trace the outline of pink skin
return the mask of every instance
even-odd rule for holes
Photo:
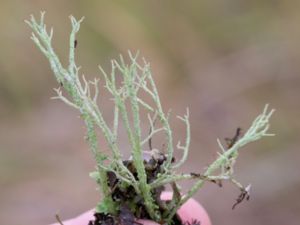
[[[204,209],[198,202],[193,199],[189,199],[178,211],[178,214],[183,221],[184,222],[190,222],[195,219],[201,221],[201,225],[211,225],[211,223],[209,217],[207,213]],[[94,210],[91,210],[73,219],[66,221],[63,222],[64,225],[87,225],[88,221],[93,217]],[[164,192],[161,197],[163,200],[167,200],[172,198],[172,193],[170,192]],[[158,224],[152,221],[146,220],[139,220],[138,222],[143,224],[146,225],[158,225]],[[57,223],[53,224],[51,225],[60,225]]]

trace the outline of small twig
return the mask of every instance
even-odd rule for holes
[[[57,221],[60,225],[64,225],[61,220],[58,214],[56,214],[55,217]]]
[[[232,138],[225,138],[226,143],[227,145],[227,149],[230,149],[238,140],[239,138],[240,140],[241,135],[241,131],[242,129],[238,127],[236,131],[235,136]]]
[[[236,198],[236,203],[232,206],[232,210],[234,210],[237,205],[240,204],[245,198],[248,201],[250,198],[250,190],[251,186],[250,184],[245,188],[240,188],[241,192],[237,199]]]

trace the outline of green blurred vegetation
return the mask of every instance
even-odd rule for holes
[[[300,2],[291,0],[283,1],[274,0],[252,1],[241,0],[165,1],[128,0],[112,1],[107,0],[75,1],[68,0],[36,1],[1,0],[0,5],[0,123],[0,202],[0,224],[44,224],[53,222],[53,216],[59,209],[62,218],[72,217],[97,203],[98,192],[93,192],[95,186],[86,174],[93,169],[93,164],[83,139],[84,131],[83,126],[76,113],[61,103],[48,100],[54,93],[51,89],[57,85],[47,62],[30,40],[30,30],[23,21],[32,13],[38,16],[39,10],[45,10],[47,24],[54,26],[54,46],[61,57],[67,57],[68,33],[71,29],[68,17],[71,13],[77,17],[86,16],[78,37],[77,60],[88,77],[98,76],[99,72],[97,68],[100,63],[107,70],[111,59],[129,50],[137,50],[150,61],[166,108],[172,108],[174,112],[183,113],[186,106],[190,106],[193,134],[190,161],[187,171],[198,171],[214,158],[217,149],[216,138],[230,136],[237,126],[247,127],[252,118],[259,112],[265,103],[269,102],[277,111],[272,121],[272,130],[279,135],[248,147],[238,164],[237,173],[244,183],[251,182],[254,188],[253,200],[232,212],[230,206],[239,193],[228,185],[222,190],[210,185],[196,196],[209,211],[214,224],[298,224],[300,207],[297,195],[300,189],[299,160],[300,104],[298,99],[300,95]],[[181,137],[185,129],[174,119],[174,127],[178,129],[177,137]],[[107,109],[106,117],[110,119],[110,109],[104,104]],[[105,103],[106,94],[102,91],[103,97],[100,101]]]

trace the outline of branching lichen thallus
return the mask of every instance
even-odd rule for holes
[[[116,196],[114,191],[117,187],[120,194],[125,193],[124,189],[129,190],[136,197],[128,200],[128,206],[136,217],[143,217],[142,212],[131,203],[138,205],[142,202],[148,217],[156,221],[169,223],[172,219],[179,207],[195,194],[203,185],[205,181],[219,182],[226,179],[239,187],[245,197],[248,193],[249,187],[245,188],[233,178],[233,167],[242,146],[266,136],[273,136],[268,133],[269,125],[269,120],[274,110],[269,110],[267,105],[262,112],[255,120],[243,136],[231,143],[230,148],[225,148],[218,139],[218,144],[221,150],[217,159],[208,166],[202,174],[179,174],[174,171],[184,164],[188,156],[190,141],[190,134],[189,111],[182,117],[177,117],[186,124],[186,138],[183,144],[179,142],[174,146],[173,134],[169,121],[169,114],[163,110],[157,89],[150,70],[150,65],[144,60],[139,60],[137,55],[129,54],[129,60],[127,64],[121,55],[120,60],[111,60],[111,73],[107,74],[100,66],[107,91],[111,94],[114,102],[114,118],[112,127],[103,117],[103,112],[97,103],[99,78],[89,82],[80,73],[80,69],[75,62],[75,48],[77,44],[76,35],[83,19],[77,20],[72,16],[70,16],[72,28],[70,35],[69,46],[68,66],[64,68],[52,45],[53,29],[47,30],[44,21],[44,11],[38,22],[33,15],[26,23],[33,29],[31,38],[36,45],[48,60],[60,87],[55,90],[57,95],[53,99],[60,99],[68,105],[78,110],[87,128],[87,140],[96,161],[97,170],[91,174],[98,182],[101,193],[102,199],[96,208],[96,212],[104,212],[115,216],[120,210],[120,196]],[[118,141],[119,122],[122,122],[126,129],[132,157],[128,160],[123,160]],[[165,135],[166,148],[165,152],[154,149],[150,152],[142,150],[152,137],[160,132]],[[161,202],[159,196],[165,184],[171,184],[174,193],[171,201]],[[177,182],[186,179],[194,179],[195,183],[192,187],[184,196],[180,195],[179,188]],[[110,156],[105,154],[98,144],[97,135],[98,128],[102,131],[111,152]],[[146,110],[151,128],[151,132],[143,138],[141,127],[141,113],[145,113]],[[182,157],[174,162],[173,152],[175,148],[182,151]],[[155,174],[150,179],[148,162],[155,165]],[[147,101],[141,97],[141,93],[148,95]],[[153,125],[156,119],[159,124],[158,128]],[[121,78],[123,82],[115,82]],[[148,155],[148,161],[144,158]]]

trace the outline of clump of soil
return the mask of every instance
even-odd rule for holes
[[[142,197],[136,193],[133,187],[125,184],[120,181],[116,176],[114,172],[110,171],[107,175],[108,175],[108,182],[112,193],[112,197],[115,202],[119,203],[119,209],[117,215],[113,215],[101,213],[94,213],[95,220],[89,221],[88,225],[115,225],[119,224],[124,225],[141,224],[136,221],[139,219],[150,219],[150,216],[148,214]],[[157,150],[153,149],[153,150],[144,153],[144,163],[147,175],[147,182],[150,183],[156,179],[158,174],[164,172],[162,166],[162,165],[166,159],[166,156]],[[163,187],[158,187],[152,190],[152,195],[159,210],[162,216],[168,210],[166,205],[167,201],[161,200],[160,196],[165,187],[161,186]],[[127,160],[124,160],[123,163],[138,180],[137,173],[135,168],[131,159]],[[180,218],[176,214],[172,220],[172,224],[177,225],[181,225],[183,224]],[[200,221],[194,221],[198,223],[192,223],[195,224],[200,225]],[[159,223],[163,224],[164,220]],[[175,195],[176,190],[173,190]],[[171,186],[176,186],[175,184]]]

